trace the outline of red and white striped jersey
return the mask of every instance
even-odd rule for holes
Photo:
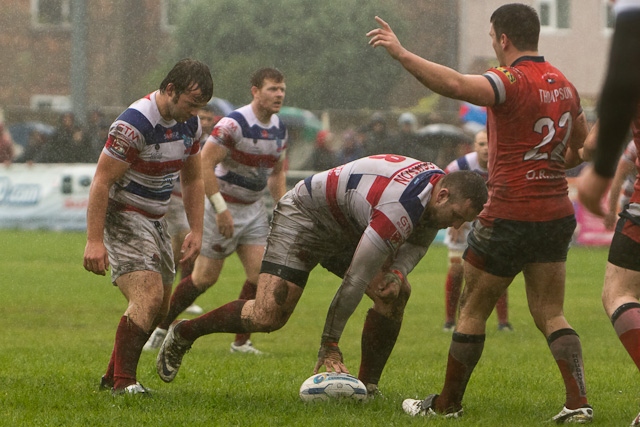
[[[153,217],[159,217],[165,214],[175,182],[179,177],[179,172],[185,160],[190,156],[198,154],[200,146],[201,127],[198,116],[192,117],[185,122],[167,121],[162,118],[156,103],[156,91],[135,102],[116,119],[111,126],[103,152],[110,157],[129,163],[130,167],[120,179],[111,187],[109,197],[127,207]]]
[[[396,155],[382,154],[359,159],[344,165],[313,175],[298,183],[294,191],[298,202],[313,216],[315,220],[329,230],[338,230],[347,238],[358,241],[364,233],[382,252],[393,253],[412,233],[416,228],[430,199],[435,184],[445,173],[434,164]]]
[[[250,104],[234,111],[217,123],[206,143],[217,143],[229,149],[229,155],[220,163],[216,166],[215,173],[218,180],[220,191],[226,201],[234,203],[253,203],[261,198],[269,177],[287,145],[287,133],[285,125],[275,114],[271,116],[270,124],[263,124],[256,117]]]

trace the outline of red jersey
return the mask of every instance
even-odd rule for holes
[[[511,66],[491,68],[484,74],[495,90],[496,104],[488,109],[487,129],[489,142],[488,181],[489,199],[479,217],[483,221],[492,221],[497,218],[521,221],[550,221],[574,214],[573,206],[569,198],[564,166],[564,157],[573,122],[582,111],[579,96],[575,88],[560,71],[539,56],[527,57],[518,58]]]
[[[640,172],[640,106],[638,106],[638,111],[635,118],[632,123],[633,140],[635,144],[637,154],[635,160],[636,167]],[[630,199],[630,203],[640,204],[640,174],[639,172],[635,179],[634,189],[633,193]]]

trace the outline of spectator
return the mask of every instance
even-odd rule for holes
[[[40,163],[64,163],[69,162],[68,156],[71,151],[70,144],[72,144],[73,136],[76,129],[74,113],[68,112],[60,115],[59,123],[54,134],[48,144],[41,146],[41,153],[38,155]]]
[[[346,130],[342,135],[342,145],[336,157],[337,164],[345,164],[364,156],[364,149],[363,145],[366,133],[364,127],[355,130],[351,129]]]
[[[88,122],[84,130],[84,134],[88,141],[88,147],[92,154],[91,157],[91,162],[97,162],[108,136],[109,126],[109,122],[105,119],[104,114],[100,109],[95,109],[90,112],[88,119]]]
[[[320,130],[316,137],[316,145],[312,160],[312,170],[317,171],[323,171],[332,168],[338,164],[336,161],[336,157],[332,149],[332,144],[335,136],[328,130]]]
[[[364,144],[364,150],[366,156],[377,154],[390,153],[395,152],[390,146],[390,137],[384,117],[381,113],[377,112],[372,115],[368,124],[368,129]]]
[[[420,136],[417,134],[418,124],[416,116],[408,111],[400,115],[398,119],[398,132],[391,138],[393,152],[404,156],[414,157],[421,160],[435,162],[436,158],[435,152],[431,153],[432,150],[426,150],[422,145]]]
[[[37,130],[32,130],[29,134],[27,144],[22,153],[15,160],[16,163],[26,163],[30,164],[37,163],[48,163],[46,158],[48,155],[50,142],[48,136]]]
[[[14,143],[11,135],[5,127],[4,125],[4,121],[0,120],[0,162],[9,165],[13,161],[15,153]]]
[[[84,129],[79,126],[75,126],[72,133],[71,139],[67,141],[60,150],[62,153],[62,161],[66,163],[97,163],[97,157],[91,146],[91,141],[85,133]]]

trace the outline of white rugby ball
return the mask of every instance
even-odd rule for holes
[[[339,373],[323,372],[312,376],[305,380],[300,388],[299,395],[303,401],[308,402],[344,398],[356,400],[362,400],[366,399],[367,393],[365,385],[357,378],[349,374]]]

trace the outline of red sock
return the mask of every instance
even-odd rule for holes
[[[122,316],[119,324],[117,328],[114,350],[114,390],[122,389],[132,384],[136,384],[136,374],[138,362],[144,345],[151,334],[144,331],[126,316]]]
[[[445,288],[445,323],[455,323],[463,281],[463,275],[454,271],[451,265],[447,274]]]
[[[495,307],[498,319],[499,324],[508,324],[508,298],[506,289],[505,292],[500,297],[497,302]]]
[[[191,274],[180,281],[173,293],[171,297],[169,312],[162,322],[160,323],[158,327],[164,329],[168,329],[172,322],[203,293],[193,284],[192,278]]]
[[[369,309],[364,325],[361,340],[361,363],[358,377],[365,385],[372,384],[378,384],[383,370],[396,342],[401,326],[402,322],[388,318],[375,311],[374,309]]]
[[[194,341],[201,336],[213,333],[225,332],[228,333],[244,333],[251,332],[242,324],[241,313],[246,300],[235,300],[200,316],[194,319],[180,323],[179,333],[185,340]]]
[[[640,304],[634,303],[627,303],[619,307],[612,316],[612,320],[613,326],[621,342],[639,370],[640,370]]]
[[[588,403],[586,395],[586,386],[585,382],[580,339],[575,331],[569,328],[566,328],[555,331],[547,337],[547,341],[552,354],[560,370],[565,385],[566,395],[565,407],[569,409],[576,409],[581,407]]]
[[[192,262],[188,263],[184,264],[186,265],[181,266],[180,272],[180,276],[181,280],[191,275],[193,271],[194,264],[195,263]]]
[[[115,352],[115,347],[114,345],[110,358],[106,372],[103,377],[106,381],[106,383],[113,387],[114,377]]]
[[[257,288],[256,284],[246,280],[243,285],[239,297],[240,300],[252,300],[256,298]],[[252,334],[246,333],[244,334],[236,334],[234,342],[238,345],[242,345],[246,343]]]
[[[462,408],[462,400],[471,375],[482,354],[485,340],[485,335],[470,335],[454,332],[451,343],[449,352],[445,378],[445,383],[441,392],[435,403],[436,411],[440,413],[446,413],[458,411]]]

